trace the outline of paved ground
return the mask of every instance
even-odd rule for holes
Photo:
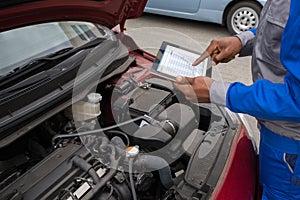
[[[175,18],[144,13],[143,17],[126,21],[127,34],[132,35],[135,39],[139,46],[155,54],[159,48],[160,44],[164,40],[201,52],[205,49],[212,39],[220,37],[229,36],[226,28],[216,24],[200,22]],[[251,84],[250,57],[245,58],[237,58],[229,63],[227,64],[219,64],[213,68],[213,78],[215,79],[232,82],[233,81],[238,81],[247,84]],[[247,116],[250,120],[251,129],[255,132],[255,137],[257,143],[259,139],[255,120]]]

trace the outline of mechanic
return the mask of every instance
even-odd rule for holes
[[[213,62],[217,64],[221,62],[228,62],[236,56],[234,55],[245,56],[252,54],[252,75],[254,84],[247,86],[241,83],[224,83],[205,77],[188,78],[178,76],[174,84],[176,88],[182,91],[189,100],[197,102],[210,102],[226,106],[232,111],[249,114],[257,118],[261,136],[260,147],[260,180],[263,190],[262,199],[277,199],[281,200],[294,199],[300,199],[300,0],[268,0],[262,10],[260,23],[257,29],[253,29],[234,36],[213,40],[206,50],[206,54],[212,57]],[[206,56],[202,56],[192,64],[197,65]]]

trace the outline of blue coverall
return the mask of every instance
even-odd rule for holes
[[[232,83],[227,90],[226,99],[226,104],[229,109],[234,112],[246,113],[262,120],[279,120],[293,122],[300,122],[300,0],[291,0],[290,11],[288,21],[284,29],[282,36],[280,54],[280,59],[283,66],[287,69],[287,73],[284,78],[284,83],[274,83],[264,79],[257,80],[252,86],[246,86],[240,83]],[[300,199],[300,140],[290,138],[274,133],[261,124],[260,165],[261,183],[263,187],[263,195],[262,199],[278,199],[282,200],[293,199]]]

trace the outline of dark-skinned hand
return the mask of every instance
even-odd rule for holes
[[[209,103],[210,101],[210,96],[209,92],[211,85],[212,84],[214,80],[208,77],[202,76],[197,77],[193,78],[185,77],[181,76],[177,76],[176,78],[176,82],[173,83],[174,87],[181,91],[185,96],[187,100],[188,100],[195,103]]]
[[[202,62],[207,57],[211,56],[213,64],[215,65],[219,63],[226,63],[230,61],[235,58],[236,55],[239,54],[242,48],[242,44],[239,38],[234,36],[229,36],[231,37],[226,37],[212,40],[210,44],[205,51],[192,65],[195,66]]]

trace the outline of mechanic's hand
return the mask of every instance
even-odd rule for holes
[[[176,77],[176,82],[173,83],[175,88],[179,90],[185,95],[186,99],[192,102],[197,103],[209,103],[210,101],[210,96],[209,92],[211,85],[212,84],[214,80],[208,77],[202,76],[191,78],[179,76]]]
[[[242,44],[239,38],[234,36],[229,36],[231,37],[226,37],[212,40],[210,44],[205,51],[192,65],[195,66],[199,64],[201,62],[206,58],[210,56],[212,57],[213,64],[224,63],[226,63],[230,61],[235,58],[236,55],[240,52],[242,48]]]

